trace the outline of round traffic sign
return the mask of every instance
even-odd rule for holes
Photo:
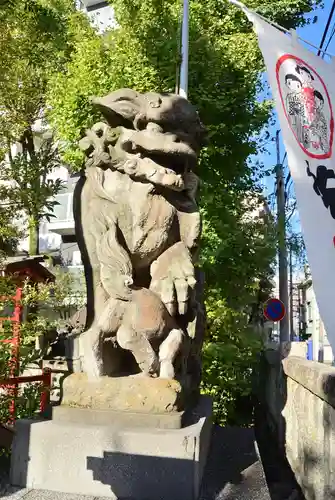
[[[264,316],[269,320],[275,322],[281,321],[284,317],[286,313],[285,305],[284,304],[281,300],[274,298],[272,298],[267,301],[264,305]]]

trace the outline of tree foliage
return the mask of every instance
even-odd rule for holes
[[[70,56],[73,45],[80,36],[82,27],[88,27],[88,21],[83,15],[75,10],[74,2],[70,0],[17,0],[11,4],[7,3],[0,7],[0,21],[1,25],[0,44],[0,61],[1,65],[0,86],[0,96],[1,122],[0,133],[3,147],[8,148],[8,141],[12,144],[23,139],[25,135],[27,140],[31,128],[40,115],[45,103],[45,93],[50,78],[54,73],[62,71],[66,62]]]
[[[0,198],[7,201],[6,203],[20,211],[28,218],[29,236],[29,255],[35,255],[39,253],[39,223],[44,218],[50,221],[53,216],[53,207],[59,203],[53,198],[62,190],[63,182],[59,179],[51,179],[47,177],[54,169],[60,165],[60,160],[57,150],[51,141],[44,139],[38,150],[35,150],[33,156],[28,155],[25,150],[14,157],[10,156],[9,161],[2,161],[1,166],[0,180],[4,181],[0,188]]]
[[[197,106],[201,117],[209,132],[210,143],[202,152],[199,171],[202,180],[201,205],[204,221],[202,263],[206,272],[207,302],[209,313],[209,338],[205,347],[204,390],[217,395],[219,401],[235,400],[230,380],[235,379],[235,388],[241,384],[240,392],[245,392],[250,380],[244,384],[239,381],[254,352],[254,342],[248,332],[249,312],[260,296],[260,284],[269,273],[275,247],[271,222],[259,217],[246,217],[260,205],[260,192],[257,180],[262,173],[247,159],[257,151],[257,137],[269,118],[271,103],[257,98],[263,87],[261,76],[263,62],[250,24],[240,10],[223,0],[190,0],[189,100]],[[91,32],[77,42],[65,70],[52,76],[48,90],[49,118],[64,144],[64,158],[75,169],[81,169],[83,159],[76,146],[84,128],[90,126],[96,118],[89,100],[94,95],[104,95],[120,87],[129,87],[141,91],[174,91],[180,63],[179,39],[182,2],[178,0],[109,0],[115,12],[116,27],[106,32],[103,37]],[[247,4],[269,18],[291,29],[304,23],[304,13],[311,11],[315,5],[314,0],[252,0]],[[228,419],[227,407],[232,408],[230,403],[216,413]],[[231,377],[239,362],[239,376]]]
[[[204,375],[202,383],[203,392],[213,397],[214,414],[218,422],[230,425],[249,425],[252,414],[252,402],[251,395],[253,370],[257,367],[258,356],[262,348],[262,339],[252,326],[246,326],[248,321],[246,312],[237,311],[227,306],[225,300],[209,300],[207,302],[207,310],[209,334],[203,350],[203,363]]]
[[[2,199],[16,200],[18,209],[23,209],[29,218],[30,240],[30,254],[38,253],[38,233],[40,218],[52,210],[52,205],[47,198],[59,192],[60,184],[46,180],[46,174],[50,172],[55,165],[55,156],[50,146],[37,147],[35,138],[36,134],[35,125],[36,120],[43,121],[43,111],[46,105],[46,92],[52,75],[63,71],[73,49],[85,30],[90,30],[88,19],[81,13],[76,11],[73,0],[17,0],[13,2],[5,2],[0,5],[0,63],[1,67],[0,80],[0,160],[6,160],[1,166],[4,180],[11,177],[16,180],[15,188],[2,190]],[[12,147],[17,143],[21,154],[12,158]]]
[[[14,254],[17,248],[19,240],[24,234],[19,228],[17,224],[15,223],[14,218],[13,210],[11,204],[1,204],[0,207],[0,262],[6,256]]]

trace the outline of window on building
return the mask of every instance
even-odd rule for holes
[[[307,318],[308,322],[312,322],[313,321],[312,310],[312,305],[310,301],[308,302],[307,303]]]
[[[78,250],[77,250],[73,252],[72,259],[72,265],[74,266],[78,266],[82,265],[81,252]]]
[[[63,193],[55,196],[55,200],[59,203],[53,207],[53,214],[54,216],[50,222],[69,221],[73,220],[72,203],[73,205],[73,193]]]

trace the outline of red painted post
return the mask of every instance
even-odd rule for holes
[[[42,415],[45,412],[47,405],[49,401],[49,397],[51,388],[51,372],[50,368],[45,368],[42,375],[43,379],[43,387],[41,395],[40,406],[40,411]]]
[[[10,378],[13,379],[13,384],[7,385],[9,394],[11,395],[12,399],[10,403],[9,412],[10,414],[9,421],[12,425],[15,420],[15,403],[18,391],[18,384],[15,380],[15,376],[19,374],[19,358],[20,336],[20,324],[22,307],[21,303],[22,295],[22,289],[17,287],[16,293],[14,297],[0,297],[4,301],[10,299],[14,301],[14,311],[13,316],[6,318],[0,318],[0,321],[11,321],[12,323],[13,334],[11,339],[6,339],[2,341],[5,343],[9,343],[12,345],[11,358],[9,363],[10,373]]]
[[[3,386],[8,388],[8,392],[12,397],[9,410],[10,415],[8,423],[13,425],[15,421],[15,406],[18,390],[18,385],[22,383],[36,382],[40,381],[42,384],[42,388],[40,402],[40,412],[43,414],[46,410],[51,389],[51,371],[49,367],[43,370],[42,375],[34,376],[18,376],[20,365],[19,361],[20,337],[20,326],[22,307],[21,301],[22,297],[22,289],[18,287],[15,297],[0,297],[4,301],[12,298],[15,304],[13,317],[0,318],[0,322],[7,321],[12,321],[13,335],[11,339],[6,339],[2,340],[3,343],[12,344],[12,349],[10,363],[10,375],[8,379],[2,380],[0,378],[0,387]]]
[[[12,347],[11,360],[11,372],[10,376],[14,377],[19,375],[19,370],[20,366],[19,361],[20,335],[20,324],[22,307],[21,303],[22,295],[22,289],[18,287],[16,294],[14,298],[15,304],[14,309],[14,313],[12,317],[13,327]],[[15,383],[10,391],[12,398],[10,406],[10,418],[12,424],[15,420],[15,406],[18,393],[18,385],[19,384]]]
[[[13,354],[12,352],[14,358],[16,375],[18,375],[20,366],[19,354],[20,342],[20,326],[22,307],[21,301],[22,297],[22,289],[18,288],[14,297],[15,303],[14,313],[12,318],[13,324]]]

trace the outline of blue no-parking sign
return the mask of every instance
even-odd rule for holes
[[[281,300],[274,298],[270,298],[264,305],[264,316],[269,320],[275,322],[281,321],[284,317],[286,313],[286,311],[285,306]]]

